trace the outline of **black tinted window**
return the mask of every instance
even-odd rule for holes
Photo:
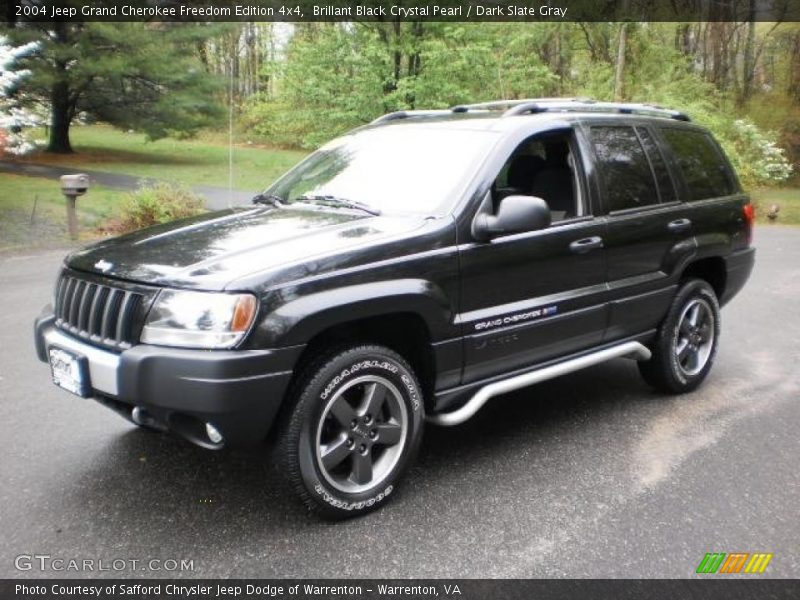
[[[647,129],[637,127],[637,132],[650,160],[651,166],[657,182],[660,194],[661,202],[671,202],[676,200],[675,189],[663,157],[653,137]]]
[[[633,128],[622,126],[599,126],[591,128],[591,136],[599,164],[599,170],[609,211],[621,210],[654,204],[659,201],[655,183],[647,157]]]
[[[673,128],[663,128],[662,132],[667,142],[671,148],[678,162],[681,173],[687,186],[690,200],[696,200],[727,195],[733,193],[734,187],[726,162],[710,137],[703,132]]]

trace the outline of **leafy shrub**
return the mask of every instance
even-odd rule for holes
[[[761,130],[751,121],[743,119],[734,120],[726,137],[730,149],[730,156],[742,181],[747,185],[766,185],[779,183],[789,178],[792,173],[793,168],[787,159],[782,148],[777,146],[775,136]]]
[[[203,199],[185,187],[163,183],[158,183],[151,186],[145,186],[129,194],[123,204],[121,218],[115,229],[120,232],[128,232],[153,225],[196,215],[204,212],[204,207]]]

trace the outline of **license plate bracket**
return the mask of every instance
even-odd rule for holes
[[[88,364],[86,357],[57,346],[49,346],[48,353],[53,383],[59,387],[81,397],[90,397],[91,391]]]

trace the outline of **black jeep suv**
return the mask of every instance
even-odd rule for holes
[[[617,357],[634,358],[648,384],[676,394],[697,388],[712,367],[720,332],[719,308],[741,289],[753,268],[753,209],[716,141],[682,114],[645,105],[564,100],[530,100],[461,106],[448,110],[392,113],[323,146],[254,199],[253,205],[207,214],[97,243],[67,256],[52,302],[34,325],[38,356],[50,365],[54,382],[71,392],[100,401],[142,427],[170,431],[210,449],[272,441],[286,473],[308,506],[334,518],[360,514],[385,503],[419,447],[425,421],[444,426],[462,424],[493,396]]]

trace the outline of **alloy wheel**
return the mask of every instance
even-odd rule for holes
[[[700,298],[696,298],[688,302],[681,313],[673,349],[678,365],[683,373],[688,376],[694,376],[704,368],[710,357],[713,349],[715,337],[715,326],[713,310],[706,300]]]
[[[408,423],[408,413],[399,390],[388,380],[376,375],[367,375],[353,380],[338,390],[328,402],[322,413],[316,433],[316,455],[319,468],[324,478],[334,487],[343,492],[358,493],[375,487],[390,474],[400,458],[407,439]]]

